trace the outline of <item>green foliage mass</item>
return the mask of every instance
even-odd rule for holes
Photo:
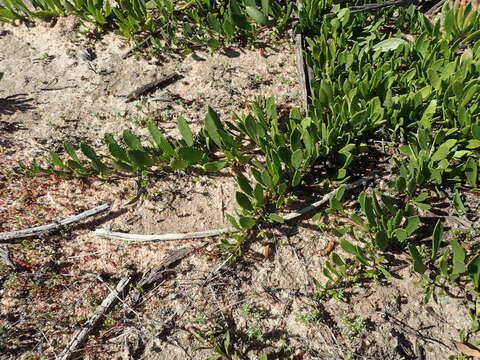
[[[61,15],[69,11],[100,26],[113,23],[127,38],[142,32],[159,34],[164,44],[174,44],[180,31],[188,43],[206,43],[213,51],[220,46],[220,42],[254,34],[260,26],[273,26],[280,32],[284,30],[294,10],[298,20],[295,30],[305,36],[307,45],[306,61],[312,71],[311,102],[307,117],[298,109],[291,110],[288,116],[279,116],[274,99],[259,98],[253,103],[249,114],[234,115],[232,121],[222,121],[213,109],[209,109],[201,130],[193,135],[185,119],[180,117],[177,122],[181,139],[169,139],[153,123],[149,125],[150,141],[148,146],[132,133],[126,130],[120,140],[111,135],[105,136],[106,152],[99,154],[87,144],[80,144],[81,159],[70,144],[65,144],[66,160],[52,151],[48,166],[20,164],[26,174],[53,173],[62,176],[99,176],[105,178],[127,174],[144,175],[182,169],[194,169],[209,172],[230,168],[238,169],[237,214],[226,217],[241,234],[234,237],[234,244],[224,239],[219,247],[227,252],[240,254],[248,235],[268,224],[286,221],[280,214],[288,200],[300,190],[310,189],[321,183],[327,192],[331,186],[349,181],[365,159],[365,154],[373,150],[373,140],[388,141],[398,144],[398,154],[393,160],[394,177],[386,188],[361,192],[353,209],[346,210],[343,205],[344,187],[331,197],[329,211],[349,221],[335,229],[342,252],[332,252],[323,269],[327,282],[315,281],[322,295],[364,279],[380,280],[391,276],[387,256],[399,251],[409,252],[413,270],[419,274],[426,301],[437,293],[446,293],[449,287],[459,284],[479,305],[480,263],[477,246],[467,251],[457,239],[446,233],[440,219],[435,226],[425,221],[422,213],[433,208],[432,194],[452,193],[451,205],[461,217],[469,210],[462,200],[462,191],[478,192],[480,155],[480,18],[471,6],[444,4],[441,19],[432,23],[414,7],[371,13],[350,13],[349,9],[325,0],[306,0],[299,11],[290,4],[265,0],[260,2],[231,0],[227,3],[193,1],[178,7],[166,0],[145,2],[121,0],[114,9],[107,2],[91,3],[34,3],[38,12],[33,12],[15,0],[2,0],[5,6],[0,14],[4,19],[27,18],[41,11]],[[478,308],[473,309],[474,329],[478,330]],[[428,243],[420,240],[430,236]]]

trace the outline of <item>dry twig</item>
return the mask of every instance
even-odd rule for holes
[[[286,221],[289,221],[301,216],[313,210],[314,210],[328,202],[331,197],[336,195],[336,194],[340,188],[336,188],[336,189],[328,193],[322,197],[319,201],[315,202],[308,206],[295,212],[289,213],[282,218]],[[370,175],[349,184],[345,185],[345,190],[351,190],[365,184],[372,179],[374,175]]]
[[[94,234],[100,236],[118,240],[121,240],[138,243],[141,242],[160,241],[183,240],[218,236],[225,233],[231,232],[235,232],[235,230],[231,228],[222,228],[213,230],[197,232],[187,233],[176,233],[170,234],[152,235],[132,234],[117,232],[113,232],[109,230],[105,229],[99,229],[95,230]]]
[[[138,304],[142,295],[148,290],[147,288],[157,282],[163,277],[166,270],[182,260],[190,254],[194,249],[186,247],[178,249],[171,254],[162,259],[160,263],[154,268],[150,269],[137,284],[136,288],[141,290],[135,291],[131,296],[133,302]]]
[[[130,102],[136,100],[141,96],[156,89],[163,88],[175,81],[181,78],[181,76],[175,73],[173,73],[166,76],[161,77],[149,82],[148,83],[137,88],[135,90],[128,94],[125,101]]]
[[[57,230],[62,227],[70,224],[78,222],[86,218],[106,210],[110,207],[110,204],[104,204],[83,212],[77,215],[67,218],[63,220],[54,222],[46,225],[29,228],[22,230],[17,231],[7,232],[0,233],[0,241],[16,239],[28,237],[37,236],[53,231]]]
[[[116,286],[103,301],[81,330],[76,333],[73,338],[61,354],[57,358],[57,360],[69,360],[79,349],[93,330],[101,323],[102,319],[116,304],[120,300],[125,296],[132,278],[132,274],[128,274],[122,278]]]
[[[142,242],[161,241],[186,240],[197,238],[202,238],[218,236],[227,233],[234,233],[239,231],[233,228],[221,228],[219,229],[188,233],[179,233],[155,235],[129,234],[127,233],[115,232],[105,229],[99,229],[95,230],[94,234],[108,238],[138,243]],[[339,187],[325,195],[318,201],[300,210],[288,214],[283,217],[284,221],[289,221],[299,217],[311,211],[316,209],[329,201],[330,198],[336,194],[339,189]],[[373,178],[374,174],[372,174],[345,186],[345,190],[351,190],[361,185],[365,184]]]

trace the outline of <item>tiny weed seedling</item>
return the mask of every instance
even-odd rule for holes
[[[214,353],[207,359],[212,360],[228,359],[235,360],[239,359],[238,354],[233,349],[233,345],[231,342],[231,337],[230,333],[227,329],[224,333],[219,336],[200,334],[198,334],[202,341],[207,343],[209,346],[201,348],[204,349],[209,349]]]
[[[316,311],[312,311],[304,314],[301,314],[297,315],[296,320],[306,325],[318,325],[322,323],[323,322],[322,317],[320,312]]]
[[[244,304],[242,308],[242,312],[245,317],[254,321],[254,324],[247,324],[246,334],[245,332],[246,337],[249,341],[264,342],[264,335],[260,328],[262,324],[260,324],[264,317],[262,313],[256,309],[252,309],[249,304]]]
[[[248,304],[244,304],[242,308],[242,311],[245,316],[256,321],[256,322],[260,322],[263,318],[263,317],[262,313],[256,310],[253,310]]]
[[[366,332],[367,331],[367,327],[366,326],[365,321],[362,317],[358,317],[354,318],[347,316],[343,316],[341,319],[346,330],[348,336],[355,336],[360,335]]]

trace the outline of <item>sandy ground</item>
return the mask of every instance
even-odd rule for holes
[[[457,352],[452,341],[458,339],[458,331],[469,326],[466,304],[452,297],[438,297],[427,306],[421,305],[422,294],[412,282],[419,279],[406,268],[398,271],[395,278],[384,284],[365,284],[337,294],[343,301],[319,298],[310,279],[323,280],[321,251],[332,237],[320,231],[313,221],[305,221],[270,230],[254,242],[241,261],[231,267],[221,266],[223,260],[215,246],[219,239],[133,245],[94,236],[92,230],[102,228],[146,234],[208,230],[226,226],[225,213],[234,211],[235,178],[229,171],[213,176],[179,173],[168,174],[151,182],[144,193],[134,202],[137,191],[134,179],[109,184],[95,180],[19,177],[10,170],[20,161],[41,160],[51,150],[62,152],[63,141],[77,146],[83,140],[100,151],[104,133],[120,134],[125,128],[144,136],[146,121],[153,119],[168,135],[177,136],[175,117],[182,114],[194,130],[199,128],[209,105],[227,120],[236,112],[248,111],[250,102],[258,95],[274,96],[282,107],[301,106],[293,46],[287,42],[263,44],[251,49],[232,48],[217,54],[199,51],[185,57],[171,53],[151,61],[121,58],[128,48],[125,41],[112,33],[96,40],[80,34],[74,18],[64,18],[53,24],[41,24],[35,27],[0,25],[0,72],[4,73],[0,86],[0,231],[11,231],[64,218],[103,203],[112,203],[109,211],[54,235],[0,244],[9,254],[14,266],[0,265],[0,359],[52,359],[58,354],[128,269],[141,274],[155,267],[166,257],[181,248],[188,248],[189,255],[169,270],[136,303],[129,299],[117,306],[84,345],[83,356],[88,359],[205,359],[212,355],[212,342],[201,341],[201,337],[219,339],[228,329],[232,337],[232,346],[242,358],[255,359],[266,353],[269,359],[441,359]],[[153,78],[173,73],[182,78],[136,102],[125,103],[125,95]],[[84,60],[81,55],[86,48],[95,55],[93,60]]]

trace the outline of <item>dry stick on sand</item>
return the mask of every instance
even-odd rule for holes
[[[162,241],[180,240],[184,240],[198,238],[204,238],[209,237],[218,236],[225,233],[231,232],[235,232],[235,230],[231,228],[222,228],[213,230],[197,232],[187,233],[177,233],[169,234],[153,235],[131,234],[124,233],[118,232],[113,232],[109,230],[105,229],[99,229],[95,230],[94,235],[96,235],[118,240],[122,240],[139,243],[139,242]]]
[[[179,74],[173,73],[168,75],[167,75],[149,82],[137,88],[126,96],[126,102],[130,102],[138,99],[144,94],[160,88],[164,88],[173,82],[181,78],[182,78]]]
[[[126,290],[132,279],[132,274],[128,274],[122,278],[116,286],[103,301],[81,330],[79,330],[61,354],[57,358],[57,360],[69,360],[79,349],[93,330],[102,322],[104,315],[108,313],[116,304],[119,301],[124,298],[126,294]]]
[[[138,243],[142,242],[159,241],[186,240],[197,238],[202,238],[218,236],[227,233],[234,233],[239,231],[232,228],[222,228],[218,229],[198,232],[154,235],[131,234],[111,231],[106,229],[99,229],[95,230],[94,235],[96,235],[117,240],[121,240]],[[336,194],[339,189],[339,187],[325,195],[318,201],[302,209],[288,214],[283,217],[284,221],[289,221],[299,217],[319,207],[328,202],[330,198]],[[372,174],[345,186],[345,190],[351,190],[360,186],[366,183],[372,179],[375,176]]]
[[[0,233],[0,241],[4,240],[3,241],[28,237],[36,236],[41,235],[47,232],[55,231],[64,226],[74,223],[78,222],[86,218],[106,210],[110,207],[110,204],[104,204],[91,209],[74,216],[67,218],[63,220],[54,222],[46,225],[34,227],[22,230],[10,232],[6,232]]]

